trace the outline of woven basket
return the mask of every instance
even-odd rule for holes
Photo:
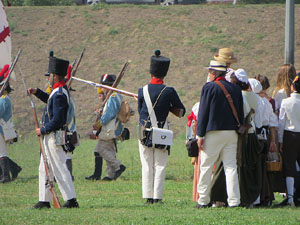
[[[279,162],[267,161],[266,160],[267,167],[267,171],[270,172],[278,172],[282,171],[282,158],[280,153],[279,155],[280,160]]]

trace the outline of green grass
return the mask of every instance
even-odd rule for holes
[[[38,176],[39,154],[37,138],[30,136],[24,137],[17,143],[9,147],[9,156],[24,168],[16,181],[0,185],[0,224],[277,224],[300,224],[300,209],[251,209],[237,208],[233,209],[225,208],[198,210],[194,208],[195,204],[192,200],[192,182],[193,168],[190,164],[190,160],[187,156],[184,141],[184,134],[177,137],[171,151],[166,172],[166,179],[164,197],[164,204],[146,206],[142,198],[141,189],[141,169],[137,141],[133,139],[119,144],[117,157],[128,167],[117,181],[109,182],[98,181],[94,182],[87,181],[83,178],[92,173],[94,164],[93,150],[97,141],[82,140],[81,146],[74,152],[73,159],[75,186],[80,209],[59,209],[36,210],[30,209],[38,200]],[[57,187],[55,189],[61,201],[61,196]],[[278,194],[276,202],[283,200]],[[102,176],[106,175],[105,170]]]

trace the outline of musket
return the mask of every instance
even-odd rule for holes
[[[16,57],[11,65],[9,69],[9,73],[6,79],[5,80],[5,81],[1,88],[0,93],[0,95],[1,97],[6,87],[6,85],[9,81],[11,75],[18,60],[22,51],[21,48],[18,52],[18,53]]]
[[[112,86],[105,85],[98,83],[86,80],[76,77],[72,77],[72,79],[82,82],[86,83],[95,87],[99,87],[105,89],[106,89],[117,92],[123,95],[130,96],[128,97],[133,97],[137,99],[138,95],[127,91],[111,87]]]
[[[117,87],[124,75],[127,68],[129,64],[128,60],[122,67],[112,86],[113,88],[117,88]],[[102,114],[101,112],[105,105],[109,98],[113,92],[114,91],[110,90],[109,91],[106,96],[98,111],[100,112],[97,116],[96,121],[97,122],[100,118]]]
[[[43,147],[42,140],[41,136],[38,136],[40,147],[40,152],[41,152],[44,164],[46,176],[46,184],[44,185],[48,186],[49,184],[50,191],[53,197],[53,202],[54,208],[61,208],[61,206],[58,198],[54,190],[54,185],[52,180],[50,180],[49,173],[49,167],[45,153]],[[18,67],[21,77],[26,93],[30,97],[31,105],[33,112],[34,119],[36,128],[39,128],[39,124],[37,118],[36,107],[31,93],[29,94],[28,94],[27,89],[27,87],[24,79],[23,74],[20,67]]]
[[[75,76],[76,73],[82,59],[85,51],[85,48],[83,48],[80,55],[79,59],[76,65],[75,69],[73,69],[74,63],[72,66],[71,78]],[[68,84],[68,88],[69,88],[71,87],[72,79],[70,79]]]

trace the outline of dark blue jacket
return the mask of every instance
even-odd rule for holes
[[[180,99],[177,93],[173,87],[166,87],[159,98],[157,103],[154,109],[157,119],[158,123],[158,127],[162,128],[168,116],[169,112],[172,107],[183,109],[185,114],[185,108]],[[139,123],[144,126],[147,120],[146,128],[150,128],[151,124],[146,103],[144,99],[143,92],[143,88],[139,88],[138,93],[138,111],[140,116],[139,119]],[[148,84],[148,88],[152,104],[153,106],[157,98],[161,91],[165,86],[164,84]],[[145,141],[145,145],[152,148],[152,141],[148,137]]]
[[[66,125],[68,109],[68,101],[67,96],[63,93],[62,88],[64,88],[68,91],[67,87],[65,86],[63,87],[58,87],[59,89],[57,92],[52,95],[50,99],[48,99],[49,95],[45,92],[39,89],[37,89],[37,91],[35,95],[41,100],[47,104],[44,110],[42,121],[41,134],[46,135],[44,134],[49,134],[50,132],[55,131],[61,129]]]
[[[237,130],[238,124],[234,116],[231,108],[225,95],[223,91],[219,86],[219,85],[213,82],[208,82],[203,86],[201,95],[199,108],[197,122],[197,135],[203,138],[208,131],[219,130]],[[239,118],[240,123],[242,124],[244,115],[243,110],[243,102],[242,93],[240,87],[236,85],[226,81],[222,80],[221,82],[227,90],[231,96]]]

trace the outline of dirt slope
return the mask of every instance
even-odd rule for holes
[[[154,6],[109,5],[93,8],[88,6],[58,7],[11,7],[6,10],[12,33],[13,52],[14,56],[21,47],[23,52],[19,63],[26,77],[27,86],[45,88],[46,80],[43,74],[47,71],[49,50],[52,49],[57,57],[67,58],[72,61],[79,56],[82,48],[86,47],[86,52],[77,74],[78,77],[98,82],[101,74],[106,73],[118,73],[123,63],[127,60],[131,60],[130,67],[118,88],[137,93],[137,89],[149,81],[149,60],[155,49],[161,49],[162,54],[171,58],[171,67],[165,81],[167,85],[175,86],[189,113],[193,104],[198,101],[202,85],[206,80],[207,73],[205,69],[216,50],[222,47],[231,47],[240,61],[231,66],[235,69],[244,68],[250,77],[258,73],[267,75],[274,85],[276,69],[283,63],[284,53],[284,39],[285,5],[258,5],[233,7],[232,5],[182,5],[166,7]],[[83,135],[89,130],[95,118],[92,111],[97,104],[96,90],[85,84],[74,81],[72,87],[77,90],[73,95],[76,102],[78,128]],[[12,93],[12,97],[15,109],[14,120],[21,135],[33,130],[34,125],[29,100],[25,97],[23,85],[19,79],[11,84],[16,91]],[[299,37],[300,23],[295,25],[295,66],[300,68],[300,42]],[[171,120],[173,129],[178,133],[184,133],[184,126],[187,119],[178,119],[172,116]],[[134,136],[137,116],[128,124]],[[299,21],[300,8],[297,4],[295,11],[295,22]],[[44,105],[37,100],[38,114],[41,115]],[[131,98],[132,105],[136,108],[136,102]]]

